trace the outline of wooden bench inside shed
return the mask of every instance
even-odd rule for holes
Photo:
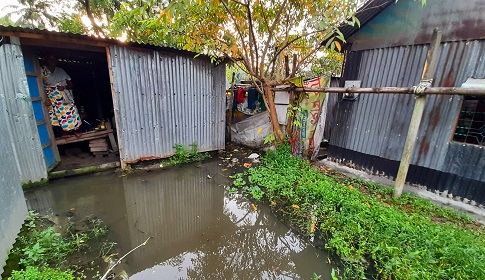
[[[106,129],[100,130],[95,130],[81,133],[77,135],[72,135],[56,138],[56,144],[61,145],[89,141],[90,150],[96,157],[101,156],[109,154],[109,149],[106,141],[108,138],[113,151],[116,152],[118,151],[118,147],[116,143],[111,125],[109,122],[106,122]]]

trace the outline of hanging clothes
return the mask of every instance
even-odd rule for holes
[[[256,102],[258,98],[258,92],[256,88],[252,88],[248,89],[248,109],[253,110],[257,109],[256,108]]]
[[[45,65],[41,70],[43,78],[45,94],[50,101],[51,105],[49,109],[49,115],[53,126],[60,126],[65,131],[72,131],[77,130],[81,126],[82,122],[72,96],[72,94],[69,90],[65,89],[66,84],[66,80],[70,80],[70,78],[62,68],[56,67],[52,73]],[[60,86],[64,87],[64,90],[59,90]]]
[[[243,88],[239,88],[237,91],[236,99],[237,103],[240,103],[244,102],[245,97],[245,93]]]

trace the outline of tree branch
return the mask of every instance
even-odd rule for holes
[[[307,36],[311,35],[328,30],[328,28],[326,29],[317,30],[310,32],[308,32],[298,36],[284,44],[275,54],[272,59],[270,63],[273,63],[277,58],[280,53],[294,42]]]
[[[322,46],[320,44],[311,51],[303,58],[300,60],[295,68],[294,70],[293,68],[293,75],[295,71],[295,70],[301,67],[301,66],[308,58],[314,54],[319,50],[320,50]]]
[[[287,0],[284,0],[279,9],[271,26],[271,27],[268,31],[268,38],[263,50],[261,63],[259,67],[260,67],[260,72],[262,76],[264,72],[265,74],[264,67],[264,58],[265,58],[271,42],[273,35],[275,29],[281,17],[282,12],[286,5]]]
[[[93,13],[92,13],[89,0],[78,0],[82,6],[83,6],[90,21],[93,27],[93,29],[97,34],[97,35],[105,37],[105,34],[101,28],[96,24]]]
[[[147,243],[152,237],[148,237],[143,243],[134,248],[124,255],[113,265],[112,265],[100,279],[101,280],[105,280],[108,275],[109,272],[120,263],[121,263],[122,260],[131,253],[141,247],[146,245]]]
[[[223,0],[221,2],[223,5],[226,11],[229,15],[233,22],[237,32],[240,38],[242,47],[243,49],[243,54],[245,58],[245,61],[249,61],[248,52],[247,54],[246,44],[244,40],[244,36],[243,36],[241,31],[233,14],[230,10],[227,3]],[[252,65],[246,65],[248,71],[253,72],[252,68],[250,66]],[[240,2],[235,1],[238,3]]]
[[[259,58],[257,42],[254,34],[254,30],[251,12],[250,5],[250,0],[248,0],[248,2],[246,6],[248,20],[249,28],[249,39],[250,49],[254,49],[254,57],[252,54],[253,52],[251,52],[251,60],[252,66],[255,70],[255,74],[259,77],[259,71],[258,66]]]

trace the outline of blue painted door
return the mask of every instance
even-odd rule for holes
[[[27,79],[31,100],[32,106],[37,127],[47,168],[49,170],[53,169],[60,161],[60,157],[55,140],[47,109],[44,105],[45,95],[43,91],[41,72],[37,56],[28,53],[24,53],[24,63]]]

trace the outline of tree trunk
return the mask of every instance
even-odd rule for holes
[[[274,102],[274,97],[269,84],[265,83],[264,86],[264,94],[267,99],[268,110],[270,115],[270,119],[272,126],[275,139],[277,143],[282,143],[284,138],[281,130],[279,124],[277,116],[276,109]]]
[[[105,37],[105,33],[104,32],[96,23],[90,7],[90,3],[89,0],[84,0],[81,2],[85,9],[87,16],[90,21],[92,25],[93,29],[97,34],[99,36]]]

